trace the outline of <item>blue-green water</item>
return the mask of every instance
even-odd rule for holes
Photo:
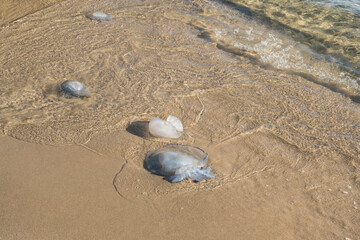
[[[259,55],[261,61],[281,69],[285,69],[310,75],[322,82],[333,85],[358,95],[360,91],[360,3],[356,0],[336,1],[328,0],[310,1],[296,0],[292,1],[278,0],[261,1],[257,0],[239,0],[223,1],[216,1],[220,9],[226,9],[235,12],[241,16],[247,18],[252,24],[257,23],[275,31],[264,35],[264,31],[257,31],[258,28],[253,26],[248,28],[250,38],[245,36],[233,23],[229,24],[234,30],[230,40],[225,40],[224,34],[217,34],[226,45],[230,45],[241,50],[252,51]],[[260,43],[249,42],[254,39],[254,34],[258,36]],[[289,40],[285,43],[284,36],[290,37],[293,41]],[[299,50],[290,52],[290,48]],[[267,38],[260,41],[260,37]]]
[[[323,7],[327,7],[336,8],[354,13],[354,14],[359,15],[360,13],[360,2],[357,0],[343,0],[339,1],[333,0],[319,0],[315,1],[315,0],[311,2],[313,2],[318,4]]]

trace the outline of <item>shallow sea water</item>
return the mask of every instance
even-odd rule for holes
[[[256,204],[264,200],[261,193],[275,192],[281,194],[290,216],[296,216],[300,223],[296,222],[295,236],[318,237],[331,228],[330,236],[342,237],[346,236],[359,237],[359,214],[351,203],[358,197],[360,158],[360,108],[358,103],[359,83],[354,70],[357,60],[348,64],[340,64],[338,59],[347,60],[347,56],[340,57],[340,53],[319,51],[311,45],[273,27],[241,11],[231,4],[218,1],[105,1],[88,0],[84,1],[65,1],[27,16],[2,27],[0,31],[0,125],[1,133],[25,141],[51,145],[80,144],[102,154],[121,159],[124,163],[114,179],[114,185],[120,196],[132,201],[150,201],[199,194],[205,198],[207,193],[220,194],[217,189],[230,189],[227,194],[246,192]],[[146,152],[169,143],[190,144],[204,149],[210,156],[209,163],[219,177],[194,185],[184,182],[174,186],[148,173],[142,166]],[[177,116],[184,124],[184,134],[177,140],[135,137],[122,138],[124,130],[134,121],[148,121],[153,117],[164,118],[169,115]],[[64,98],[56,93],[57,86],[65,80],[74,80],[83,82],[92,94],[89,99]],[[88,20],[85,15],[99,10],[114,17],[111,21],[101,22]],[[272,191],[268,190],[267,181],[279,181]],[[345,197],[341,193],[350,184],[353,192]],[[320,231],[305,231],[309,225]],[[302,210],[310,214],[303,217]],[[342,206],[335,208],[338,201]],[[336,210],[325,211],[330,207]],[[336,190],[333,194],[328,188]],[[287,201],[294,205],[288,206]]]
[[[223,88],[229,86],[236,88],[247,82],[255,85],[254,76],[267,75],[262,69],[272,69],[275,75],[288,73],[296,77],[304,77],[309,81],[323,85],[335,91],[347,94],[357,101],[359,88],[358,81],[348,72],[344,72],[340,65],[306,45],[237,10],[234,6],[212,1],[186,2],[165,4],[156,1],[148,3],[106,2],[89,1],[84,3],[66,1],[1,27],[0,61],[4,64],[0,71],[1,81],[0,108],[1,128],[3,133],[28,141],[55,143],[85,142],[92,133],[125,126],[134,118],[149,118],[166,113],[162,109],[177,109],[180,101],[187,97],[197,96],[205,91]],[[57,85],[66,80],[82,81],[95,94],[89,99],[64,99],[56,93]],[[100,23],[89,21],[84,15],[100,9],[115,16],[112,21]],[[302,87],[294,83],[294,88]]]
[[[360,5],[357,1],[349,0],[341,1],[329,0],[293,1],[271,0],[266,2],[253,0],[249,1],[235,0],[233,2],[243,7],[247,7],[260,17],[266,18],[270,21],[274,21],[272,26],[280,25],[290,35],[297,40],[307,45],[316,51],[327,55],[331,55],[347,62],[347,64],[359,70],[360,37],[359,33],[360,25]]]
[[[224,1],[213,1],[213,10],[202,15],[203,20],[200,25],[205,24],[206,31],[203,35],[210,40],[218,43],[222,48],[237,54],[249,54],[264,64],[268,64],[276,68],[307,76],[314,81],[324,84],[328,87],[358,96],[360,77],[358,56],[360,52],[359,47],[359,14],[349,14],[345,11],[334,8],[326,8],[307,1],[266,1],[265,3],[257,1]],[[330,15],[333,19],[328,19]]]

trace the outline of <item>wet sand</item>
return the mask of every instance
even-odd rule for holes
[[[63,0],[35,0],[37,1],[29,0],[2,0],[0,10],[0,26],[11,22],[17,19],[19,19],[27,15],[55,4],[60,2]]]
[[[196,24],[206,24],[184,13],[201,9],[207,14],[212,11],[204,2],[187,6],[185,2],[171,1],[165,4],[154,1],[113,3],[109,5],[89,0],[89,7],[83,7],[84,1],[65,1],[63,5],[50,7],[42,12],[25,17],[23,21],[3,28],[0,53],[8,49],[17,49],[0,55],[5,64],[1,76],[1,95],[0,190],[3,194],[0,200],[0,239],[288,239],[359,239],[360,169],[359,135],[360,107],[349,98],[298,75],[284,72],[262,65],[245,55],[236,55],[222,50],[213,42],[199,38],[200,30],[192,28]],[[188,181],[172,184],[144,170],[143,163],[147,152],[169,143],[190,144],[201,148],[209,154],[209,163],[218,177],[198,183]],[[184,134],[177,140],[150,137],[146,131],[135,131],[128,126],[135,122],[145,122],[154,116],[166,118],[168,114],[176,116],[184,123]],[[88,99],[66,99],[56,94],[55,87],[64,80],[75,79],[84,81],[94,95]],[[101,8],[116,18],[112,22],[99,23],[85,19],[84,14]]]
[[[145,149],[153,149],[160,143],[146,143],[140,138],[125,131],[121,131],[96,137],[86,145],[56,147],[23,142],[9,137],[0,137],[1,175],[1,229],[0,234],[3,239],[167,239],[218,239],[224,237],[231,239],[335,239],[344,236],[351,236],[354,240],[358,235],[358,224],[359,216],[356,202],[359,197],[358,180],[354,182],[354,170],[358,170],[357,162],[350,168],[340,156],[320,157],[314,162],[306,164],[300,151],[268,133],[257,133],[234,137],[221,144],[207,147],[197,142],[196,146],[201,146],[210,153],[210,162],[220,177],[200,183],[194,183],[187,181],[177,184],[168,183],[158,176],[149,174],[141,167]],[[115,144],[117,152],[109,151]],[[234,164],[239,158],[243,160]]]
[[[134,157],[143,154],[136,154],[133,146],[140,145],[142,141],[127,132],[118,132],[111,135],[103,136],[86,146],[75,146],[57,147],[26,143],[7,137],[1,137],[0,141],[1,166],[1,190],[3,194],[1,201],[1,218],[2,226],[0,234],[3,239],[134,239],[187,239],[201,238],[217,239],[224,237],[232,239],[336,239],[341,236],[358,236],[358,211],[353,203],[359,196],[356,184],[350,189],[352,170],[340,163],[340,158],[332,158],[332,165],[336,170],[330,171],[328,167],[310,166],[296,161],[298,152],[290,147],[284,153],[284,143],[266,134],[255,134],[249,137],[233,139],[230,145],[206,148],[211,154],[214,168],[220,173],[222,164],[216,162],[232,156],[241,145],[241,155],[248,159],[245,167],[236,173],[229,173],[225,179],[216,179],[197,184],[186,181],[177,185],[166,182],[158,176],[151,175],[141,168],[141,160]],[[94,151],[95,146],[116,144],[120,144],[118,153],[125,157],[114,157]],[[268,153],[261,163],[256,160],[266,144]],[[331,172],[333,180],[340,180],[340,183],[323,182]],[[120,196],[115,190],[114,185],[120,187]],[[288,163],[291,156],[294,162]],[[123,168],[124,161],[129,161]],[[117,173],[121,167],[123,172]]]

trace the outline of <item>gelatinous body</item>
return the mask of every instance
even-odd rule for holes
[[[217,175],[211,173],[212,167],[204,167],[206,164],[208,159],[208,155],[200,149],[192,146],[182,145],[167,145],[149,153],[148,154],[145,161],[147,169],[151,172],[163,176],[167,180],[174,183],[182,181],[183,179],[190,178],[197,182],[201,181],[208,178],[212,178]]]
[[[108,15],[102,12],[94,12],[94,13],[86,15],[89,19],[93,20],[97,20],[101,22],[105,21],[109,21],[113,19]]]
[[[65,95],[69,95],[77,97],[87,97],[91,95],[83,84],[77,81],[64,81],[60,86],[60,88],[61,92]]]
[[[168,116],[167,120],[166,121],[156,117],[152,118],[149,123],[149,131],[153,136],[157,137],[178,138],[181,136],[181,132],[183,131],[183,127],[181,121],[177,118],[173,116]]]

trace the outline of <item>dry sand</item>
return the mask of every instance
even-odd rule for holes
[[[178,14],[203,6],[187,6],[184,2],[170,1],[166,4],[154,1],[124,2],[101,5],[98,1],[87,1],[90,7],[84,9],[81,1],[65,1],[64,3],[34,14],[3,28],[0,34],[4,37],[0,44],[0,59],[6,59],[0,80],[2,93],[0,152],[0,239],[271,239],[360,239],[360,172],[359,134],[360,108],[348,98],[301,77],[259,65],[243,56],[234,56],[217,48],[215,44],[196,37],[197,31],[185,23],[193,18],[185,13],[180,22]],[[199,183],[188,181],[172,184],[146,171],[142,166],[146,153],[168,143],[190,144],[201,148],[209,154],[209,163],[219,176]],[[146,133],[129,127],[134,122],[147,121],[153,116],[165,117],[170,114],[178,117],[183,121],[185,129],[183,136],[177,140],[153,138]],[[94,94],[90,99],[62,99],[52,88],[62,81],[73,78],[83,78]],[[103,24],[92,22],[83,16],[92,10],[103,7],[118,18]]]

